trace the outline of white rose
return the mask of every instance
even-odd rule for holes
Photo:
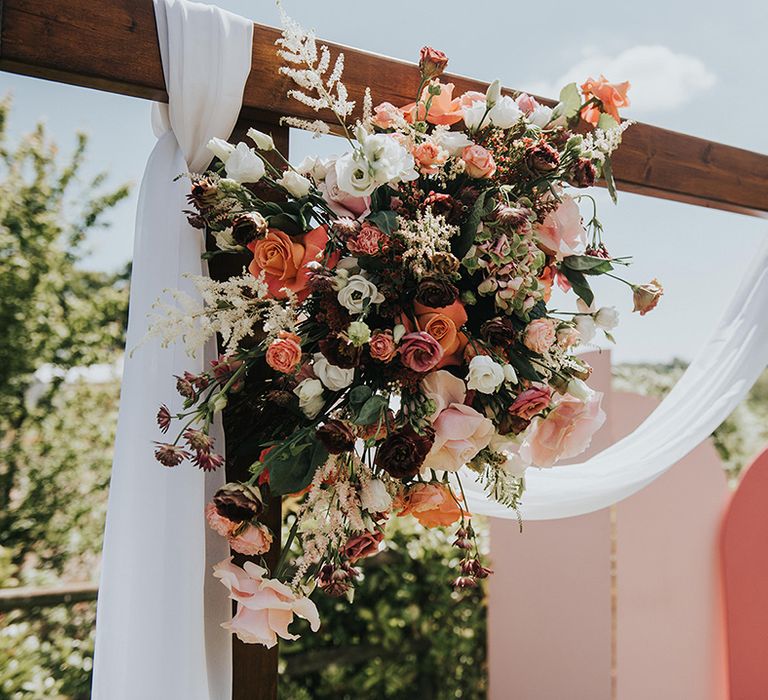
[[[473,131],[478,129],[486,113],[486,102],[483,100],[477,100],[468,107],[463,107],[463,119],[466,126],[469,131]]]
[[[589,398],[594,394],[592,390],[584,381],[574,378],[569,381],[567,388],[567,392],[575,398],[583,402],[587,402]]]
[[[441,131],[437,133],[437,139],[440,146],[446,150],[452,156],[458,156],[463,150],[463,149],[473,143],[464,132],[454,131]]]
[[[581,343],[588,343],[593,339],[596,333],[596,326],[594,321],[591,316],[584,315],[574,317],[574,323],[576,328],[579,333]]]
[[[344,192],[355,197],[363,197],[368,196],[376,189],[377,185],[372,172],[364,158],[360,157],[358,153],[347,153],[335,162],[335,168],[337,179],[337,187]]]
[[[265,168],[264,163],[255,150],[247,146],[244,142],[239,142],[227,159],[225,166],[227,177],[239,183],[254,183],[261,179],[265,173]]]
[[[553,109],[547,106],[539,104],[534,109],[527,117],[528,121],[533,124],[542,128],[549,124],[551,120]]]
[[[293,197],[298,198],[305,197],[309,192],[312,186],[311,180],[292,170],[287,170],[280,179],[276,180],[277,184],[286,189]]]
[[[235,146],[222,139],[214,137],[208,142],[207,147],[215,156],[225,163],[235,149]]]
[[[503,367],[505,381],[509,383],[514,384],[518,382],[518,380],[516,372],[512,365],[506,363]]]
[[[372,479],[362,487],[360,495],[361,504],[363,508],[371,513],[380,513],[388,511],[392,504],[392,499],[388,492],[385,483],[378,479]]]
[[[246,135],[253,141],[260,150],[269,151],[275,148],[274,142],[271,136],[254,128],[249,128]]]
[[[504,129],[508,129],[512,126],[523,116],[523,112],[519,108],[512,97],[508,96],[502,96],[494,105],[491,109],[488,116],[494,126]]]
[[[339,303],[352,313],[357,314],[362,313],[370,304],[379,304],[383,302],[385,298],[383,294],[379,292],[376,286],[362,275],[353,275],[348,278],[345,286],[338,292],[337,296]]]
[[[325,387],[332,391],[339,391],[345,388],[351,384],[354,378],[354,368],[344,369],[331,364],[328,361],[320,352],[314,355],[312,368],[315,374]]]
[[[294,388],[293,392],[299,399],[299,407],[306,416],[311,419],[317,416],[324,406],[323,391],[323,384],[317,379],[308,379],[304,380]]]
[[[469,364],[469,370],[467,378],[467,387],[481,392],[481,393],[490,394],[494,393],[505,380],[504,368],[490,357],[483,355],[478,355],[473,357]]]
[[[611,331],[619,324],[619,313],[615,307],[601,307],[594,316],[594,320],[597,327],[606,331]]]

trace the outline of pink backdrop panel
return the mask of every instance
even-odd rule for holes
[[[727,635],[729,655],[729,680],[731,700],[754,700],[768,697],[768,449],[755,459],[744,475],[727,508],[721,532],[721,561],[725,601]]]

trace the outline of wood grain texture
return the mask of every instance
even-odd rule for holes
[[[165,91],[151,0],[44,0],[1,0],[0,69],[147,99],[168,100]],[[627,131],[613,169],[620,190],[752,215],[768,216],[768,156],[638,123]],[[280,65],[273,43],[280,33],[274,28],[256,24],[254,28],[253,67],[244,95],[244,116],[274,123],[283,115],[316,118],[316,113],[285,95],[291,81],[277,72]],[[346,55],[345,81],[352,97],[360,104],[365,86],[370,86],[375,100],[403,104],[412,100],[418,85],[417,67],[412,64],[329,43],[333,50],[343,49]],[[455,83],[456,91],[485,90],[488,83],[449,74],[445,79]]]

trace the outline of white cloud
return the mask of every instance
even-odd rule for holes
[[[675,52],[665,46],[653,45],[642,45],[629,48],[614,56],[596,52],[590,53],[572,67],[554,83],[531,83],[526,86],[531,92],[547,97],[556,97],[561,87],[572,82],[580,84],[589,76],[597,77],[601,73],[614,82],[631,81],[630,99],[635,111],[644,113],[677,109],[715,84],[716,77],[701,60],[693,56]]]

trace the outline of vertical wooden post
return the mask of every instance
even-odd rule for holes
[[[269,650],[260,645],[246,644],[233,636],[233,685],[232,700],[276,700],[278,680],[278,645]],[[246,480],[249,476],[248,468],[259,456],[258,451],[245,451],[238,449],[237,436],[232,430],[232,425],[225,410],[224,425],[227,436],[227,453],[237,453],[237,458],[227,460],[227,481]],[[280,555],[281,547],[281,497],[269,499],[262,520],[275,535],[271,549],[264,557],[270,570],[274,570]],[[246,130],[251,126],[272,135],[275,144],[284,156],[288,157],[288,128],[269,123],[262,123],[246,119],[241,116],[230,139],[233,143],[244,139]],[[239,256],[224,255],[214,257],[210,262],[210,274],[215,279],[224,279],[240,274],[249,261]],[[246,561],[258,559],[234,553],[234,562],[241,565]],[[281,165],[275,160],[275,166]]]

